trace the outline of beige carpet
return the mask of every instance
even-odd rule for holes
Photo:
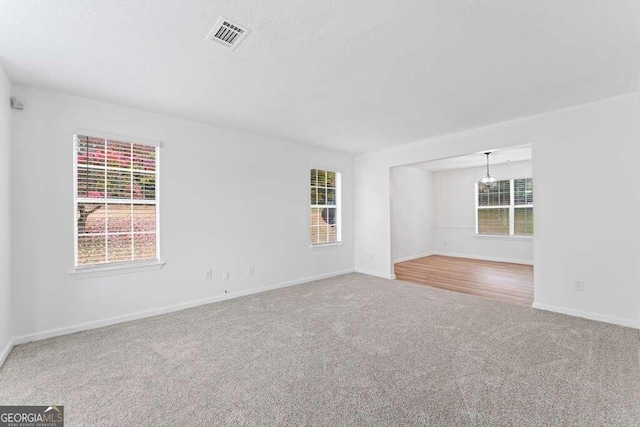
[[[208,305],[189,310],[15,347],[0,372],[0,404],[64,404],[68,425],[147,425],[272,424],[497,425],[640,425],[640,351],[638,331],[431,288],[354,274]]]

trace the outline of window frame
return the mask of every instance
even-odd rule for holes
[[[529,179],[533,180],[532,176],[520,177],[505,179],[500,179],[496,182],[505,181],[510,181],[510,201],[509,205],[479,206],[479,189],[478,182],[475,182],[474,186],[475,190],[475,236],[481,238],[512,239],[533,239],[535,232],[530,235],[515,234],[515,208],[530,208],[534,209],[534,203],[515,205],[515,190],[514,181],[519,180],[525,180]],[[479,219],[478,217],[479,209],[504,209],[508,207],[509,213],[509,234],[493,234],[479,233]]]
[[[316,205],[308,204],[309,212],[307,231],[311,232],[312,228],[311,217],[311,213],[314,208],[318,208],[322,209],[327,208],[336,208],[336,242],[326,242],[312,243],[310,233],[310,249],[314,250],[316,249],[329,248],[335,246],[339,246],[343,244],[342,235],[342,172],[338,170],[330,168],[311,166],[307,172],[307,182],[309,182],[311,171],[316,170],[327,172],[331,172],[335,174],[335,193],[336,205]],[[309,184],[307,187],[307,201],[309,202],[310,189],[314,187]]]
[[[73,267],[69,273],[77,279],[107,276],[111,275],[146,271],[159,270],[166,264],[161,261],[160,210],[160,194],[161,182],[160,155],[162,143],[149,139],[83,129],[75,129],[72,134],[72,149],[73,173],[72,177],[73,187],[73,221],[74,225],[73,242]],[[78,213],[77,208],[79,201],[78,194],[78,172],[76,136],[83,136],[108,140],[113,140],[121,142],[151,146],[155,147],[155,188],[154,201],[148,204],[155,206],[155,236],[156,250],[154,259],[121,261],[84,265],[78,265]],[[102,199],[95,199],[95,203],[107,203],[108,197]],[[131,203],[135,202],[132,198]]]

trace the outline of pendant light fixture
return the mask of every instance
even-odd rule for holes
[[[478,184],[479,184],[480,189],[486,191],[492,188],[496,185],[497,181],[496,177],[491,176],[489,170],[489,156],[492,152],[486,152],[484,153],[487,157],[487,172],[486,176],[481,179]]]

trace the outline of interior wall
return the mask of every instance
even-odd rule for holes
[[[434,233],[433,250],[440,254],[492,260],[533,264],[533,239],[529,237],[477,236],[475,230],[475,206],[476,202],[475,185],[481,177],[486,174],[486,167],[446,170],[433,172],[434,193],[433,197],[434,221]],[[492,175],[499,179],[532,178],[532,161],[521,161],[492,165],[490,169]]]
[[[10,109],[9,102],[11,85],[3,69],[0,66],[0,365],[11,342],[12,336],[12,286],[10,266],[11,250],[11,229],[10,170],[11,166],[10,159]]]
[[[53,330],[100,323],[110,319],[125,319],[136,313],[152,313],[156,309],[232,295],[271,286],[352,271],[354,262],[353,203],[353,155],[238,132],[57,93],[17,86],[13,91],[25,99],[25,110],[12,112],[13,138],[13,264],[16,287],[14,297],[16,336],[40,337]],[[73,267],[73,232],[72,137],[76,128],[88,129],[161,141],[160,176],[160,214],[162,270],[78,280],[69,275]],[[317,250],[310,249],[309,170],[314,167],[342,172],[342,244]],[[213,268],[213,280],[204,280],[204,274],[207,268]],[[230,271],[230,280],[222,280],[222,271]],[[248,266],[255,266],[255,275],[247,275]]]
[[[431,172],[411,167],[398,167],[392,169],[390,177],[391,181],[390,189],[392,234],[392,255],[395,262],[406,260],[428,255],[433,251],[433,218],[432,189],[432,176]]]
[[[637,305],[640,300],[640,277],[636,268],[640,255],[638,240],[640,233],[640,191],[636,190],[640,178],[640,131],[637,93],[605,101],[582,109],[580,115],[568,110],[556,117],[557,132],[535,144],[533,148],[536,207],[534,222],[536,233],[534,251],[535,307],[557,309],[578,315],[595,313],[595,318],[640,328]],[[574,291],[575,281],[584,281],[585,292]],[[593,179],[594,176],[606,176],[603,180]]]
[[[427,140],[375,152],[358,155],[355,160],[355,182],[356,270],[390,278],[392,267],[389,186],[390,168],[397,166],[525,144],[533,144],[533,174],[535,178],[536,197],[535,206],[534,278],[535,306],[637,327],[639,323],[640,279],[636,265],[640,255],[637,239],[640,234],[640,194],[636,187],[640,179],[640,169],[637,165],[640,158],[640,116],[637,93],[630,93],[596,102]],[[575,290],[575,279],[585,281],[585,290],[581,292]],[[593,180],[594,174],[606,179]]]

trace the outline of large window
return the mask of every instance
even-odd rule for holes
[[[317,169],[312,169],[310,174],[311,222],[311,245],[317,245],[337,243],[341,241],[341,234],[340,223],[341,219],[340,204],[340,173]]]
[[[75,220],[75,267],[84,267],[109,264],[156,260],[159,258],[157,178],[158,168],[158,148],[153,146],[76,134],[74,138],[75,156],[74,178],[75,185],[74,198]]]
[[[498,181],[494,187],[488,190],[481,190],[476,183],[477,204],[476,209],[476,233],[483,235],[533,236],[533,182],[531,178]]]

